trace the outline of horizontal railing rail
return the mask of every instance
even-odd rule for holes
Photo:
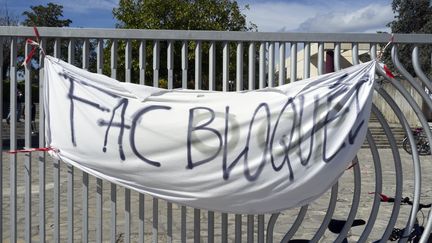
[[[282,41],[287,42],[345,42],[368,43],[387,43],[391,35],[387,33],[324,33],[280,32],[262,32],[208,31],[180,30],[153,30],[131,29],[110,29],[66,28],[44,27],[38,27],[39,31],[42,37],[75,38],[102,38],[111,39],[162,40],[191,40],[214,41],[255,41],[278,42]],[[394,34],[394,43],[427,44],[432,43],[432,34]],[[18,27],[0,26],[0,36],[7,36],[26,37],[35,35],[32,27]]]

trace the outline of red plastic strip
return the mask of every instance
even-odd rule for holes
[[[39,44],[40,41],[40,36],[36,26],[33,27],[35,33],[36,39]]]
[[[23,61],[23,66],[28,64],[31,59],[33,56],[36,50],[36,47],[32,47],[31,51],[30,52],[27,56],[24,62]]]
[[[384,65],[384,69],[387,76],[391,78],[395,78],[395,76],[393,75],[391,71],[387,66],[388,65]]]
[[[55,149],[51,147],[45,147],[41,148],[34,148],[18,150],[13,150],[7,151],[7,153],[12,154],[23,153],[36,152],[40,151],[42,152],[55,151]]]

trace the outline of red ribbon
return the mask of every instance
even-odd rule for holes
[[[386,202],[388,202],[390,198],[386,195],[381,193],[373,192],[369,192],[369,194],[378,194],[380,197],[381,201]]]
[[[41,152],[56,151],[57,150],[51,147],[44,147],[42,148],[34,148],[18,150],[13,150],[7,151],[7,153],[12,154],[23,153],[36,152],[40,151]]]
[[[31,50],[27,56],[26,57],[22,65],[24,66],[28,64],[32,58],[35,53],[36,49],[41,47],[40,46],[39,41],[40,43],[40,36],[38,31],[36,27],[35,26],[33,27],[36,39],[36,41],[35,41],[31,39],[30,38],[26,40],[26,43],[33,46]],[[41,49],[43,53],[45,52]]]
[[[395,77],[391,71],[387,66],[388,65],[384,65],[384,67],[383,67],[385,72],[387,76],[391,78],[395,78]]]
[[[24,60],[23,65],[27,65],[29,61],[30,61],[34,54],[36,50],[36,47],[32,47],[31,51],[29,53],[25,59],[25,62]]]
[[[34,30],[37,42],[38,44],[40,41],[40,36],[38,31],[35,25],[33,28]]]
[[[355,166],[357,163],[358,165],[358,162],[354,162],[356,163],[353,163],[347,168],[344,170],[349,170]]]

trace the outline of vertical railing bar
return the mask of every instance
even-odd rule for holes
[[[54,232],[53,230],[54,236],[54,242],[59,243],[60,241],[60,161],[56,159],[54,159],[54,171],[53,175],[54,183]]]
[[[266,80],[265,75],[266,77],[266,69],[265,65],[266,61],[266,44],[265,42],[261,42],[260,44],[259,51],[259,89],[263,89],[265,86]]]
[[[173,78],[174,60],[174,42],[172,41],[168,41],[167,54],[167,58],[168,84],[168,89],[173,89]]]
[[[139,241],[140,243],[144,243],[145,241],[145,220],[145,198],[144,194],[140,193],[139,196]]]
[[[186,218],[187,210],[186,206],[181,206],[181,243],[186,243]]]
[[[131,40],[127,40],[126,42],[125,51],[125,82],[130,83],[131,81],[131,72],[132,66],[131,68],[132,52],[132,44]]]
[[[240,91],[243,90],[243,42],[239,42],[237,43],[236,54],[236,91]]]
[[[17,38],[11,38],[10,63],[10,113],[10,150],[17,150],[16,132],[17,112],[17,95],[16,97],[17,89]],[[16,154],[11,154],[10,157],[10,242],[16,242],[17,240],[17,178],[17,158]]]
[[[297,79],[297,43],[293,42],[291,44],[291,54],[290,62],[291,60],[290,71],[290,82],[295,82]]]
[[[221,242],[223,243],[227,243],[228,241],[228,214],[226,213],[222,213],[221,224]]]
[[[88,242],[88,211],[89,213],[88,207],[88,203],[89,197],[88,199],[89,193],[88,195],[89,189],[89,175],[85,172],[83,172],[82,177],[82,186],[83,184],[82,193],[82,204],[83,209],[82,210],[82,242]]]
[[[199,209],[194,209],[194,242],[198,243],[202,241],[200,239],[201,237],[200,232],[201,234],[200,218],[201,210]]]
[[[188,72],[187,74],[188,68],[188,41],[183,41],[182,44],[181,54],[182,58],[181,60],[182,66],[182,87],[183,89],[187,89],[187,78]]]
[[[103,180],[99,178],[96,178],[96,227],[96,242],[100,243],[101,242],[103,241],[103,230],[102,226],[103,222]]]
[[[255,71],[256,73],[255,66],[256,57],[255,48],[255,44],[256,43],[253,42],[249,43],[248,65],[248,89],[250,90],[254,90],[255,88]]]
[[[358,51],[358,43],[356,42],[354,43],[352,43],[352,61],[354,65],[355,65],[359,64]]]
[[[377,57],[377,51],[376,47],[377,47],[375,43],[371,43],[370,48],[370,52],[371,60],[375,60]]]
[[[110,197],[111,221],[110,226],[111,224],[110,231],[110,242],[112,243],[116,243],[117,239],[116,237],[117,231],[117,187],[115,183],[111,183],[110,193]],[[112,39],[111,48],[110,58],[111,74],[111,78],[116,79],[117,79],[117,70],[118,56],[117,54],[118,42],[116,39]]]
[[[82,67],[84,70],[88,70],[89,66],[89,48],[90,42],[89,44],[89,39],[85,39],[83,43],[83,47],[82,52],[83,50],[82,61]]]
[[[68,214],[67,218],[68,228],[68,236],[67,238],[69,243],[73,243],[74,241],[74,167],[68,163],[67,168],[67,202]],[[68,63],[74,65],[75,53],[75,41],[72,39],[70,39],[68,45]]]
[[[125,220],[125,232],[124,242],[126,243],[130,243],[131,229],[130,231],[131,221],[131,193],[130,189],[126,188],[125,189],[125,206],[124,210]]]
[[[254,215],[248,215],[247,218],[247,242],[254,242]]]
[[[45,232],[45,176],[46,152],[39,152],[39,242],[43,243],[46,241]],[[44,101],[44,91],[45,87],[44,80],[44,57],[40,51],[39,62],[39,147],[45,146],[45,124]],[[46,39],[40,39],[40,45],[41,49],[45,49],[46,44]]]
[[[160,50],[160,43],[158,40],[154,40],[153,43],[153,85],[154,87],[158,87],[159,85],[159,74],[160,56],[159,58]]]
[[[117,70],[118,54],[117,56],[118,41],[114,39],[113,38],[111,45],[110,62],[111,74],[111,78],[116,79],[117,77]]]
[[[235,217],[235,242],[237,243],[241,243],[242,241],[242,215],[240,214],[236,214]]]
[[[208,214],[208,243],[214,243],[214,213],[213,211],[209,211]]]
[[[60,243],[60,166],[61,168],[60,160],[56,159],[53,159],[53,169],[54,169],[53,173],[54,179],[53,177],[54,183],[54,232],[53,230],[54,236],[54,242],[58,243],[59,241]],[[60,48],[61,46],[60,39],[56,38],[54,44],[54,56],[58,58],[60,58]]]
[[[214,41],[213,40],[210,44],[209,51],[209,90],[213,91],[214,90],[215,90],[216,69],[216,45]]]
[[[318,45],[318,65],[317,63],[318,69],[318,75],[320,75],[324,74],[324,44],[323,42],[319,42]]]
[[[0,178],[2,178],[0,181],[0,223],[0,239],[3,239],[3,153],[0,153]],[[0,70],[3,70],[3,42],[4,44],[3,38],[0,38]],[[3,85],[3,73],[0,73],[0,94],[4,94]],[[0,119],[0,138],[3,138],[3,120],[4,119]],[[2,118],[3,118],[3,98],[1,98],[0,101],[0,114],[2,114]],[[0,139],[0,147],[3,147],[3,139]]]
[[[334,65],[335,71],[339,71],[341,68],[340,62],[341,52],[341,43],[335,43],[334,56]]]
[[[286,46],[285,42],[279,42],[279,80],[278,84],[281,85],[285,84],[286,74],[285,66],[286,52]]]
[[[171,202],[167,202],[167,241],[168,243],[172,243],[173,239],[172,232],[172,204]]]
[[[310,44],[309,42],[305,42],[304,45],[304,69],[303,78],[305,79],[310,77]]]
[[[74,188],[74,167],[71,165],[67,165],[67,181],[68,179],[67,186],[67,200],[68,214],[67,218],[68,224],[68,242],[70,243],[74,242],[74,192],[73,194]]]
[[[157,243],[158,241],[158,200],[157,198],[153,198],[153,214],[152,237],[152,241],[153,243]]]
[[[87,243],[88,241],[88,199],[89,179],[89,175],[85,172],[83,172],[82,175],[82,241],[83,243]],[[88,70],[89,66],[89,40],[85,39],[83,43],[82,63],[82,67],[84,70]]]
[[[25,101],[24,100],[25,105],[24,109],[25,121],[25,147],[30,149],[31,145],[31,100],[32,96],[31,91],[31,61],[24,66],[25,76],[25,89],[24,93]],[[25,167],[28,172],[30,172],[30,168],[31,160],[31,156],[26,156],[26,163]],[[30,51],[31,47],[27,42],[25,45],[25,56],[28,56]],[[31,193],[27,199],[26,200],[26,204],[31,202]],[[26,194],[30,192],[27,187],[27,183],[31,183],[31,181],[26,181]],[[31,174],[26,174],[26,176],[31,176]],[[30,177],[24,179],[32,179]],[[26,213],[28,213],[29,213],[26,209]],[[27,201],[28,198],[30,201]]]
[[[257,234],[258,239],[258,243],[264,243],[265,235],[264,229],[265,229],[264,223],[265,217],[264,219],[264,215],[260,214],[262,215],[258,215],[258,236]]]
[[[269,87],[273,87],[274,85],[274,78],[275,60],[275,44],[274,42],[270,42],[269,45],[269,58],[268,63],[269,61],[268,72],[268,82],[267,86]]]
[[[31,205],[31,165],[32,159],[31,153],[27,153],[29,154],[25,154],[24,170],[25,192],[25,201],[24,205],[25,209],[25,242],[31,242]],[[25,112],[25,148],[31,148],[31,101],[32,97],[31,90],[31,61],[25,65],[25,108],[24,106]],[[29,55],[31,47],[27,42],[25,45],[25,54],[26,58]]]
[[[202,50],[202,45],[201,41],[196,41],[195,52],[195,89],[197,90],[201,89],[202,85],[202,53],[201,48]]]
[[[103,44],[103,39],[99,39],[97,43],[97,73],[102,74],[103,70],[103,48],[104,48]]]
[[[140,70],[139,74],[140,78],[140,84],[143,85],[145,84],[145,79],[146,61],[146,42],[145,40],[141,40],[139,50],[139,70]]]
[[[68,43],[68,63],[72,64],[73,66],[75,63],[75,41],[74,39],[70,39]]]
[[[116,240],[117,228],[117,188],[116,184],[112,183],[111,184],[110,198],[111,202],[110,204],[111,212],[111,218],[110,239],[111,243],[116,243],[117,239]]]
[[[60,54],[61,48],[61,40],[58,38],[56,38],[54,42],[54,51],[53,49],[54,53],[53,52],[54,56],[55,57],[60,59],[61,53]]]
[[[96,242],[100,243],[101,242],[103,241],[103,180],[97,177],[96,182],[97,191],[96,196]],[[103,70],[103,39],[99,39],[97,45],[97,73],[102,74]]]
[[[228,83],[229,81],[229,44],[226,40],[224,43],[223,41],[223,48],[222,73],[223,91],[229,91]]]

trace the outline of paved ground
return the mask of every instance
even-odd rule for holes
[[[357,218],[368,220],[373,198],[368,192],[374,191],[375,181],[375,175],[372,156],[369,149],[362,149],[358,154],[361,173],[361,198]],[[310,239],[319,227],[327,209],[330,194],[327,193],[309,207],[303,223],[294,238]],[[339,195],[334,218],[342,219],[346,218],[351,207],[353,192],[353,170],[348,170],[339,181]],[[52,243],[53,235],[53,173],[52,160],[48,157],[46,165],[46,217],[47,241]],[[32,234],[35,241],[39,240],[38,233],[39,181],[37,155],[33,155],[32,170],[32,216]],[[9,232],[9,155],[3,152],[3,193],[3,242],[8,242]],[[392,153],[389,149],[380,149],[383,175],[383,192],[390,195],[394,194],[395,176]],[[74,210],[75,242],[81,242],[82,198],[82,173],[75,169],[75,205]],[[23,165],[24,155],[18,155],[18,230],[19,238],[23,240],[24,224],[24,169]],[[432,202],[432,159],[428,157],[421,157],[422,175],[422,202]],[[67,181],[67,167],[61,164],[61,243],[67,240],[67,209],[66,205]],[[284,211],[278,218],[274,231],[274,242],[279,242],[290,227],[299,209]],[[403,163],[404,196],[412,197],[413,189],[413,167],[411,157],[402,150],[400,150]],[[371,234],[370,241],[379,239],[387,224],[393,204],[383,204],[380,208],[379,215]],[[117,234],[118,242],[122,242],[124,235],[124,189],[118,186],[117,225]],[[110,217],[111,213],[110,204],[110,187],[109,183],[104,183],[103,195],[104,205],[104,241],[109,241]],[[95,178],[90,178],[90,223],[90,243],[95,240]],[[138,194],[132,191],[132,228],[131,232],[132,242],[136,242],[138,238]],[[159,242],[166,242],[166,203],[159,201]],[[145,220],[146,242],[151,241],[152,211],[152,201],[151,197],[146,197],[145,212]],[[180,242],[180,207],[173,205],[173,242]],[[193,209],[188,208],[187,221],[187,234],[188,242],[193,242]],[[407,219],[410,207],[403,206],[396,226],[403,227]],[[206,242],[207,228],[207,212],[202,212],[201,229],[202,242]],[[215,218],[215,242],[220,242],[221,229],[220,214],[216,213]],[[349,235],[350,242],[356,242],[365,227],[357,227],[350,230]],[[229,242],[234,241],[234,215],[229,215]],[[327,231],[320,242],[333,242],[335,235]],[[246,242],[246,217],[243,217],[243,231],[242,242]],[[265,216],[268,222],[269,216]]]

